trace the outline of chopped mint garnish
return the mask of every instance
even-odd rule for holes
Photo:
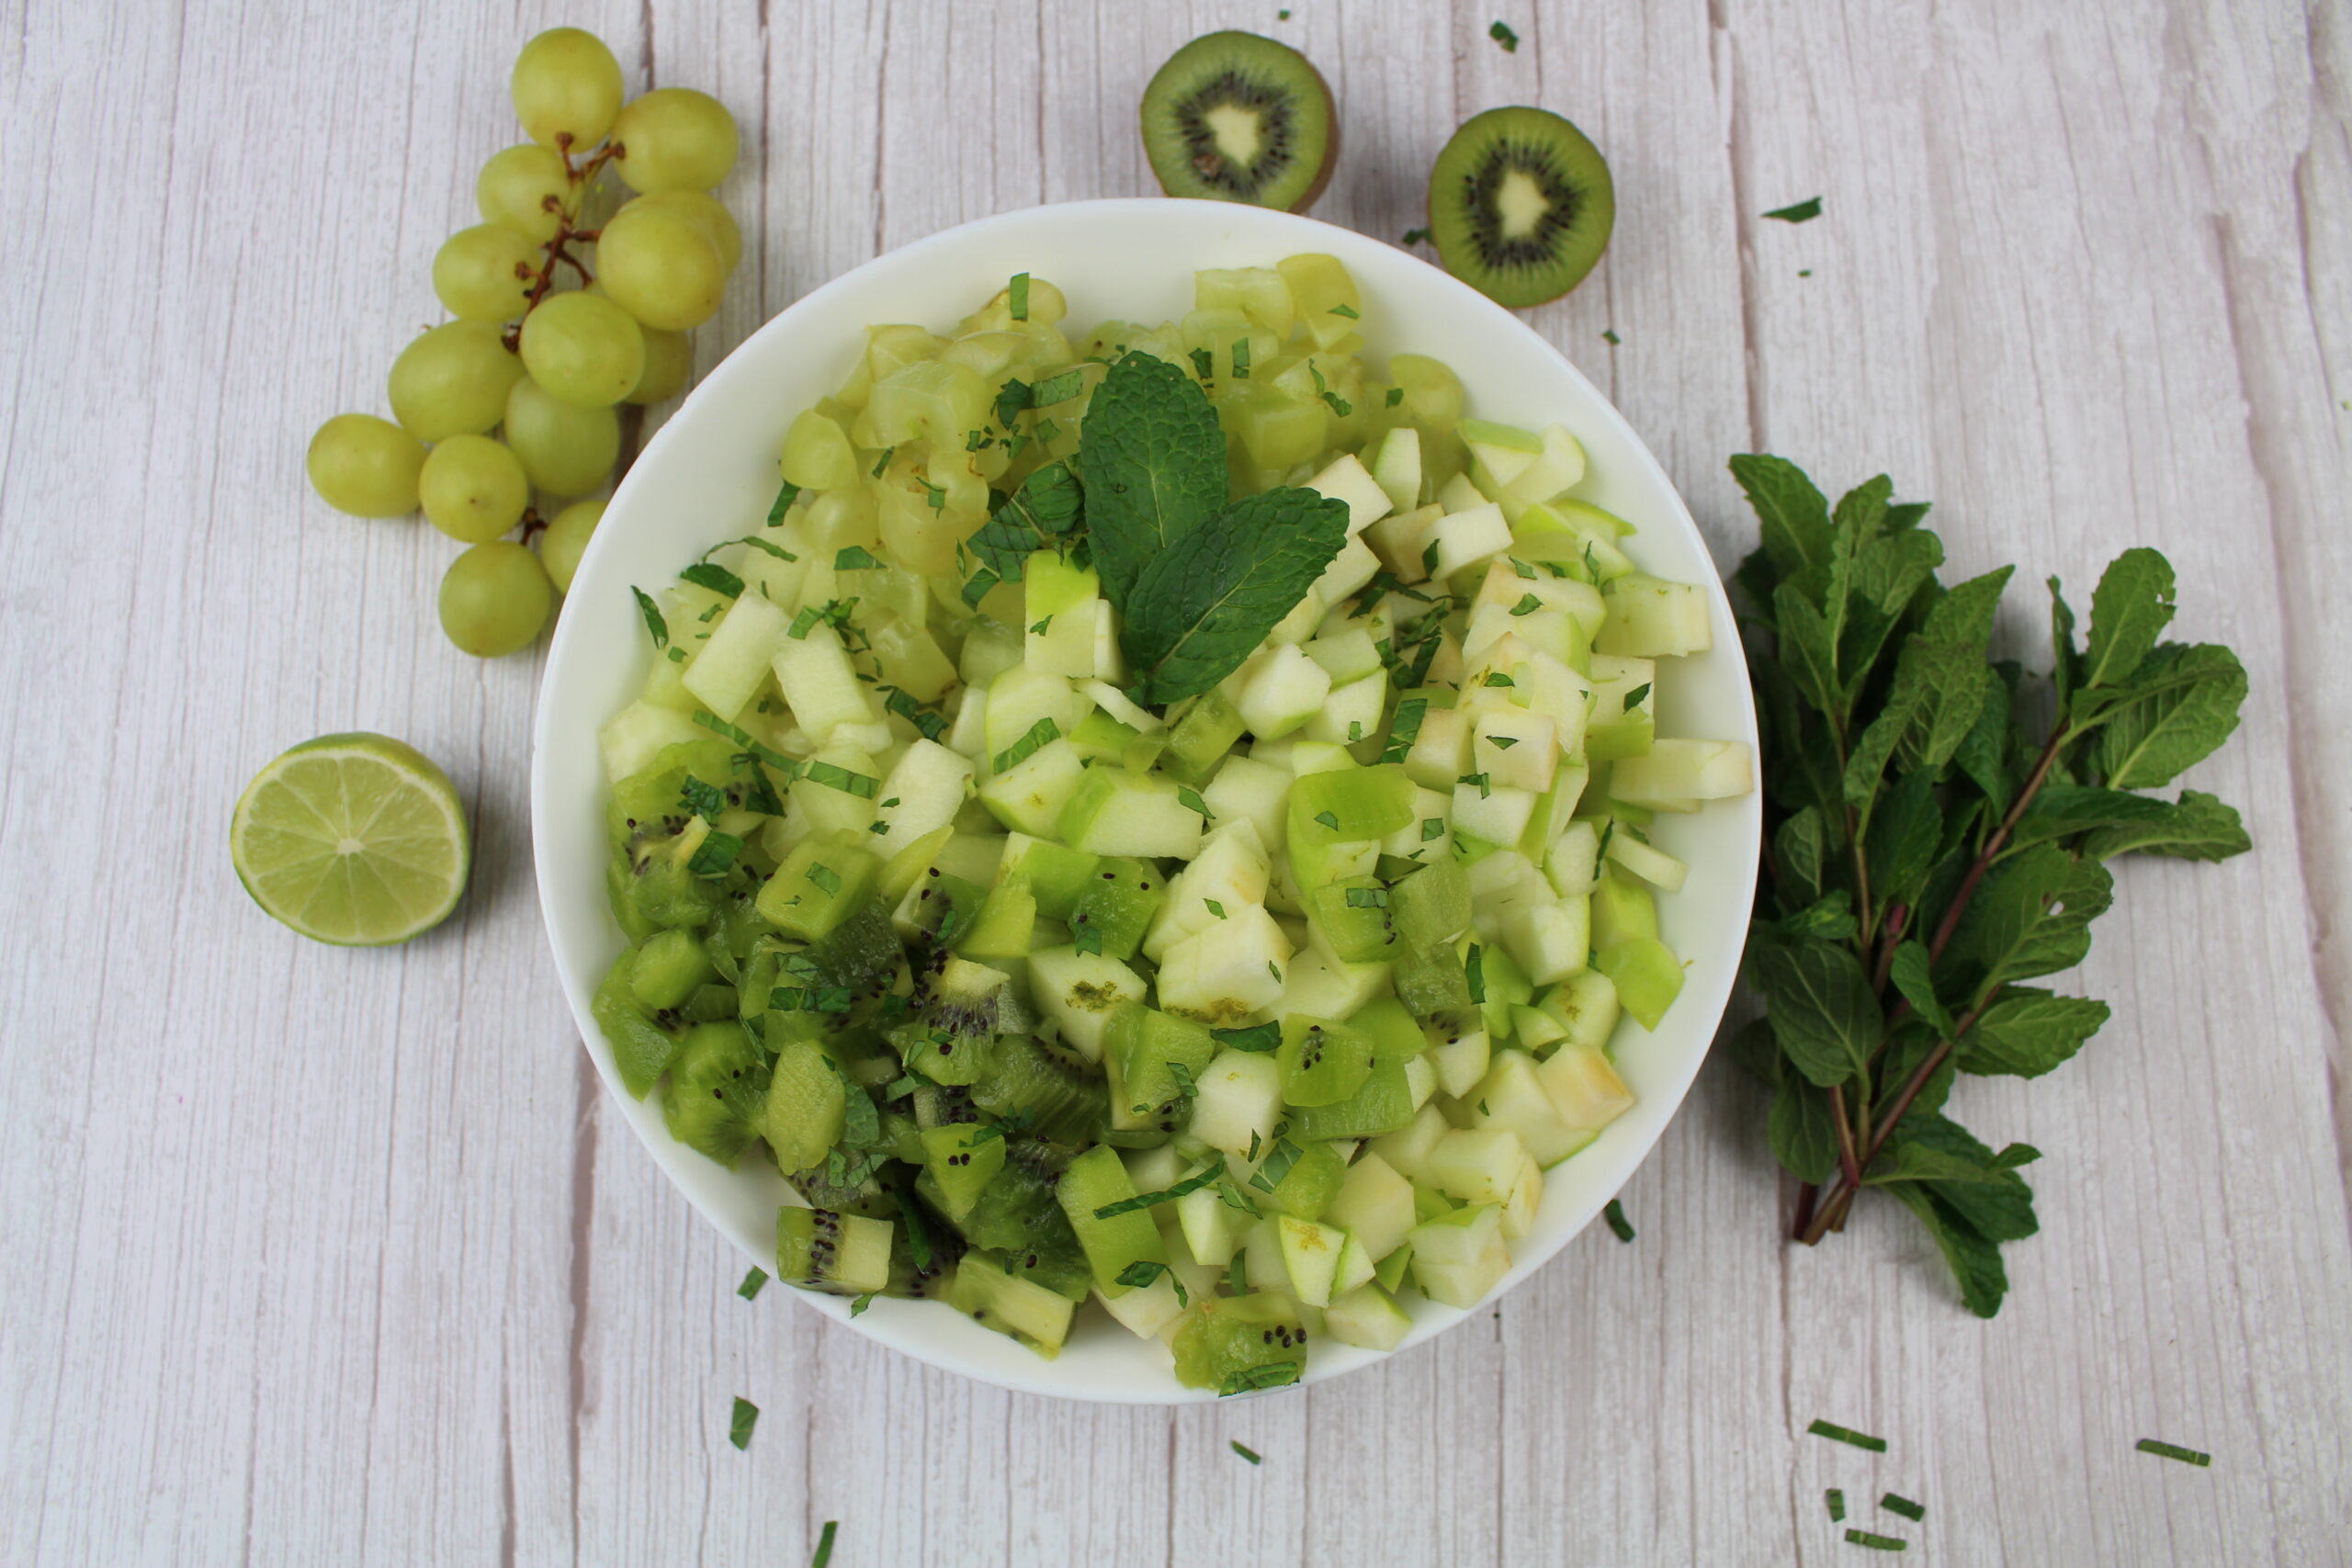
[[[1516,52],[1520,40],[1518,35],[1501,20],[1496,20],[1488,30],[1488,36],[1496,41],[1508,52]]]
[[[1179,1182],[1172,1187],[1099,1207],[1095,1211],[1096,1219],[1105,1219],[1173,1201],[1192,1192],[1212,1187],[1225,1173],[1221,1157],[1196,1176]]]
[[[1329,313],[1352,320],[1360,320],[1360,312],[1344,303],[1331,307]]]
[[[1531,592],[1522,595],[1510,610],[1512,616],[1522,616],[1532,613],[1542,607],[1542,601],[1535,595]]]
[[[1611,1231],[1621,1242],[1629,1243],[1635,1239],[1635,1232],[1624,1215],[1620,1200],[1612,1199],[1604,1208],[1604,1217]]]
[[[1401,237],[1400,243],[1406,246],[1430,243],[1432,238],[1432,231],[1428,227],[1408,229]]]
[[[992,758],[993,772],[1001,774],[1024,761],[1041,748],[1058,739],[1060,733],[1057,722],[1050,717],[1044,717],[1037,720],[1013,745]]]
[[[2152,1438],[2142,1438],[2134,1445],[2137,1450],[2174,1460],[2199,1467],[2210,1467],[2211,1454]]]
[[[733,1401],[729,1440],[740,1450],[746,1450],[760,1413],[759,1406],[738,1395]]]
[[[870,472],[870,477],[878,479],[888,468],[895,454],[895,446],[885,449],[877,458],[876,463]]]
[[[809,866],[807,873],[808,880],[830,897],[838,893],[842,885],[840,875],[823,863],[816,863]]]
[[[1234,1452],[1254,1466],[1261,1463],[1261,1456],[1238,1440],[1231,1440],[1228,1445]],[[1283,16],[1287,17],[1288,13],[1283,11]]]
[[[1806,1429],[1810,1434],[1842,1442],[1874,1452],[1884,1452],[1887,1447],[1884,1439],[1858,1432],[1821,1419],[1815,1419]]]
[[[1215,899],[1204,899],[1204,905],[1215,917],[1219,919],[1224,919],[1227,918],[1226,910],[1221,901]]]
[[[798,497],[800,487],[786,480],[781,486],[766,517],[764,526],[773,528],[782,525],[786,514]]]
[[[1204,380],[1212,378],[1214,372],[1214,355],[1209,349],[1196,348],[1189,351],[1189,356],[1195,367],[1198,376]]]
[[[863,798],[872,800],[878,795],[880,781],[869,775],[855,773],[833,763],[811,761],[806,766],[805,774],[812,782]]]
[[[755,1298],[770,1277],[763,1269],[755,1266],[747,1274],[739,1286],[737,1292],[741,1298],[748,1301]]]
[[[1026,321],[1029,316],[1030,275],[1024,272],[1013,276],[1009,282],[1008,298],[1010,318],[1014,321]]]
[[[666,621],[653,600],[640,589],[632,586],[631,591],[639,608],[655,648],[660,649],[668,647],[669,636]]]
[[[1617,333],[1611,329],[1607,329],[1601,334],[1605,340],[1613,345],[1619,344],[1622,341]]]
[[[1889,1511],[1915,1522],[1923,1521],[1926,1509],[1923,1505],[1889,1491],[1881,1498],[1881,1506]]]
[[[1640,705],[1649,694],[1652,689],[1652,683],[1645,682],[1626,692],[1622,706],[1623,711],[1631,712]]]
[[[872,570],[881,570],[884,564],[862,546],[852,545],[838,551],[833,565],[836,571]]]
[[[1385,395],[1385,406],[1392,408],[1398,406],[1403,401],[1404,392],[1402,387],[1390,387]]]

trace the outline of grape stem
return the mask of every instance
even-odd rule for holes
[[[593,275],[568,248],[573,242],[593,243],[599,238],[600,230],[573,228],[571,213],[560,197],[550,195],[543,198],[542,208],[557,215],[558,231],[544,244],[541,263],[536,267],[518,262],[515,276],[531,283],[523,314],[525,318],[553,291],[558,265],[570,265],[583,287],[594,281]],[[558,151],[564,163],[569,182],[575,189],[594,180],[610,160],[626,154],[617,143],[608,143],[575,166],[569,133],[558,134]],[[521,321],[505,329],[503,341],[509,352],[519,352]]]
[[[542,516],[536,508],[526,507],[521,518],[521,542],[527,545],[535,535],[549,526],[549,520]]]

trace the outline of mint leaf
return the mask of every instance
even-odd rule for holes
[[[1809,905],[1821,898],[1828,846],[1824,819],[1818,808],[1809,806],[1788,817],[1775,832],[1773,863],[1785,904],[1795,908]]]
[[[1141,565],[1129,597],[1121,638],[1136,678],[1131,694],[1138,703],[1164,704],[1206,691],[1238,666],[1308,591],[1347,541],[1347,503],[1299,488],[1281,488],[1245,499],[1212,520],[1198,524]],[[1094,537],[1098,568],[1104,564],[1099,507]],[[1217,485],[1226,482],[1220,457]]]
[[[1826,563],[1831,550],[1828,502],[1805,474],[1793,464],[1771,455],[1746,454],[1731,457],[1729,468],[1760,520],[1763,551],[1781,572],[1792,575],[1812,565]]]
[[[1838,1165],[1838,1137],[1828,1091],[1794,1074],[1784,1075],[1776,1089],[1768,1117],[1768,1137],[1776,1160],[1802,1180],[1817,1184],[1826,1179]]]
[[[2040,841],[2064,839],[2097,829],[2148,824],[2163,819],[2172,809],[2163,802],[2120,790],[2053,783],[2045,784],[2013,829],[2007,844],[2010,851],[2021,850]]]
[[[1940,1039],[1950,1039],[1954,1032],[1954,1020],[1935,994],[1927,951],[1920,942],[1914,940],[1902,942],[1893,954],[1889,974],[1897,993],[1909,1003],[1914,1012],[1932,1026]]]
[[[1923,768],[1908,774],[1879,801],[1872,811],[1864,838],[1873,898],[1881,905],[1913,902],[1938,861],[1944,821],[1934,792],[1935,775],[1931,769]]]
[[[1811,1081],[1826,1089],[1842,1084],[1860,1073],[1883,1032],[1883,1019],[1867,976],[1850,949],[1824,940],[1805,939],[1798,941],[1763,941],[1753,945],[1748,955],[1749,974],[1765,997],[1777,1038],[1792,1064]]]
[[[1089,521],[1093,557],[1106,597],[1123,615],[1129,614],[1139,580],[1153,562],[1225,508],[1229,491],[1224,433],[1204,390],[1178,367],[1136,350],[1113,364],[1089,406],[1083,427],[1083,456],[1089,488]]]
[[[2188,790],[2176,804],[2148,802],[2158,808],[2155,816],[2095,831],[2083,842],[2084,854],[2101,861],[2126,852],[2143,852],[2199,861],[2217,861],[2247,852],[2252,844],[2237,811],[2210,794]]]
[[[1764,212],[1762,217],[1795,224],[1808,221],[1818,217],[1822,210],[1823,198],[1817,196],[1800,202]]]
[[[1997,1246],[1978,1232],[1947,1204],[1939,1202],[1935,1192],[1921,1183],[1902,1183],[1883,1189],[1909,1207],[1938,1245],[1961,1290],[1963,1303],[1978,1317],[1994,1317],[2008,1287]]]
[[[2163,785],[2214,750],[2234,731],[2248,686],[2245,671],[2233,651],[2218,645],[2173,645],[2158,646],[2137,669],[2132,690],[2102,717],[2095,762],[2109,785],[2119,789],[2142,789]]]
[[[1902,1146],[1919,1146],[1932,1155],[1964,1163],[1969,1171],[1962,1180],[1945,1177],[1928,1178],[1936,1195],[1956,1211],[1974,1229],[1991,1242],[2018,1240],[2037,1233],[2038,1222],[2031,1209],[2031,1190],[2014,1168],[2041,1157],[2030,1145],[2012,1144],[1996,1154],[1958,1124],[1940,1115],[1907,1119],[1894,1154],[1902,1160]]]
[[[1038,550],[1060,548],[1084,520],[1085,497],[1076,476],[1066,463],[1057,462],[1035,471],[966,544],[982,566],[974,581],[987,575],[987,589],[1001,581],[1019,581],[1026,558]],[[978,602],[967,587],[967,600]]]
[[[2109,565],[2095,590],[2081,684],[2091,687],[2113,686],[2128,681],[2156,645],[2157,638],[2175,615],[2175,575],[2167,559],[2154,548],[2128,548]]]
[[[2107,1003],[2090,998],[2060,996],[2034,988],[2011,987],[1988,1008],[1957,1045],[1956,1057],[1960,1069],[1973,1074],[2037,1077],[2069,1060],[2111,1015]]]
[[[2089,922],[2109,907],[2112,897],[2112,878],[2097,862],[2076,860],[2054,845],[2043,843],[1996,866],[1979,887],[1957,929],[1949,959],[1959,956],[1974,965],[1977,997],[1986,997],[2002,983],[2071,969],[2089,953]]]

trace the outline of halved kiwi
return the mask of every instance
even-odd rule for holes
[[[1613,188],[1606,162],[1592,142],[1570,121],[1542,108],[1512,107],[1487,110],[1465,122],[1448,141],[1432,168],[1429,195],[1430,228],[1447,270],[1507,307],[1541,304],[1568,292],[1588,275],[1606,248],[1613,223]]]
[[[1330,176],[1338,148],[1337,118],[1329,89],[1313,64],[1285,44],[1242,31],[1221,31],[1199,37],[1181,49],[1155,73],[1142,99],[1141,122],[1147,153],[1163,190],[1170,196],[1236,201],[1302,212],[1322,193]]]

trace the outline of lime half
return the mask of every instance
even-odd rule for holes
[[[269,915],[310,939],[342,945],[380,945],[405,942],[437,924],[451,912],[462,893],[469,864],[469,842],[461,803],[446,775],[433,761],[405,743],[378,734],[350,733],[320,737],[282,753],[254,778],[237,803],[232,825],[232,853],[237,874],[249,893]]]

